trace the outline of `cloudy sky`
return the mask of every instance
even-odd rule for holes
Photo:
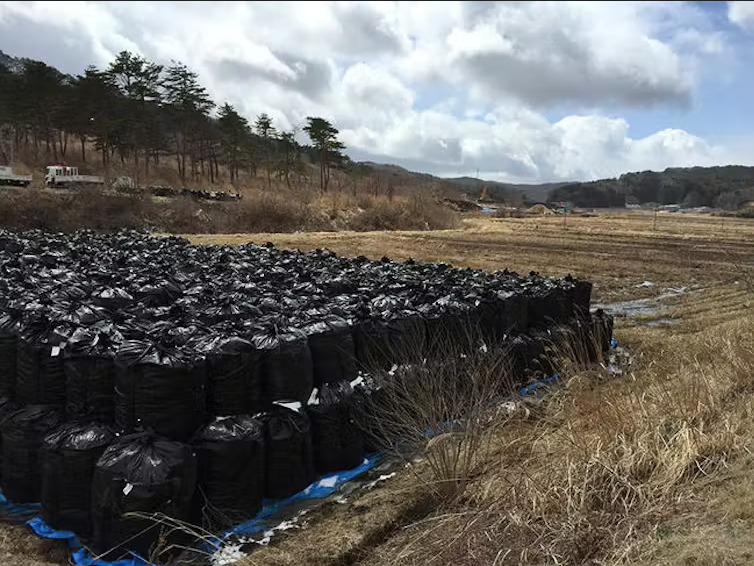
[[[88,64],[105,66],[124,48],[160,62],[183,61],[197,72],[217,103],[231,102],[249,118],[266,111],[281,129],[300,128],[307,115],[323,115],[334,122],[354,159],[388,162],[445,176],[465,175],[527,183],[609,177],[628,171],[692,165],[754,164],[754,2],[125,2],[0,2],[0,50],[12,55],[41,59],[68,73],[81,73]]]

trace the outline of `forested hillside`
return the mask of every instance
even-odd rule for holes
[[[578,206],[587,207],[622,207],[627,202],[670,204],[675,203],[689,207],[708,206],[729,209],[738,209],[754,199],[754,167],[732,165],[715,167],[669,168],[662,172],[647,171],[623,174],[619,178],[582,183],[573,183],[557,188],[550,193],[550,200],[559,201],[569,201]]]
[[[149,175],[150,168],[160,166],[161,160],[172,159],[182,182],[204,180],[214,183],[223,167],[233,183],[242,171],[252,177],[262,170],[269,184],[274,176],[290,185],[292,177],[302,171],[305,156],[319,164],[319,186],[327,191],[332,170],[351,166],[334,126],[322,118],[310,116],[303,128],[311,141],[311,146],[298,144],[292,132],[278,131],[269,116],[261,114],[251,122],[228,103],[219,104],[212,100],[196,74],[184,64],[175,62],[165,67],[124,50],[104,70],[91,66],[78,76],[66,75],[41,61],[14,58],[0,52],[0,160],[6,162],[74,159],[83,163],[95,162],[105,168],[126,164]]]

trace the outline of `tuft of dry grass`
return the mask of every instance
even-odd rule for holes
[[[489,474],[467,487],[465,500],[437,511],[431,529],[424,523],[411,526],[381,549],[367,564],[384,565],[633,563],[642,557],[664,521],[691,505],[699,504],[698,488],[726,471],[737,459],[745,458],[753,431],[754,400],[746,392],[754,390],[751,368],[754,361],[754,331],[751,317],[697,335],[668,338],[659,359],[642,362],[622,379],[595,379],[595,375],[572,374],[565,388],[558,391],[535,416],[512,423],[506,418],[489,433],[496,448],[489,456]],[[634,340],[649,339],[638,332]]]

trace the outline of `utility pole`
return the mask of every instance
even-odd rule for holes
[[[657,230],[656,229],[657,220],[657,216],[658,210],[656,206],[653,213],[653,231]]]

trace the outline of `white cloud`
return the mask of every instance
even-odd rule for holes
[[[686,108],[692,99],[702,60],[724,57],[727,39],[694,4],[683,2],[218,2],[169,3],[165,2],[0,2],[0,31],[6,52],[44,59],[68,72],[81,72],[89,62],[104,67],[120,49],[130,49],[167,65],[174,58],[196,70],[218,104],[229,100],[250,117],[266,111],[282,130],[302,125],[307,115],[321,115],[334,121],[354,155],[410,164],[414,168],[437,173],[466,174],[478,168],[488,176],[515,181],[593,178],[630,170],[716,162],[725,158],[724,150],[681,130],[665,130],[637,139],[631,138],[626,119],[604,117],[627,108]],[[729,14],[732,21],[743,22],[747,6],[733,1]],[[562,119],[545,118],[553,107],[570,114]]]
[[[728,1],[728,17],[731,22],[745,28],[751,29],[754,28],[754,2],[748,1]]]
[[[399,156],[410,164],[423,161],[436,171],[447,176],[468,175],[479,169],[487,178],[513,182],[533,182],[552,179],[578,180],[611,177],[632,170],[660,169],[677,166],[709,165],[721,162],[723,150],[681,130],[667,129],[637,140],[628,136],[629,124],[623,119],[612,119],[596,115],[572,115],[550,124],[543,116],[520,107],[507,106],[494,112],[484,121],[459,119],[449,114],[432,111],[413,112],[381,134],[363,127],[355,131],[347,130],[342,133],[353,144],[365,149],[370,156]]]

